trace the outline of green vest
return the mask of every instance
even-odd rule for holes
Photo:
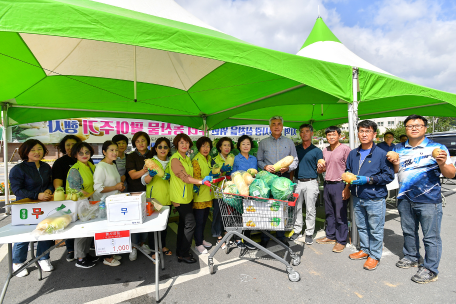
[[[221,166],[225,163],[225,160],[221,157],[220,152],[217,156],[213,158],[213,161]],[[220,193],[219,195],[215,195],[214,197],[220,199],[222,198],[222,195]],[[223,181],[222,181],[218,183],[217,186],[218,187],[220,188],[222,185]],[[224,176],[227,174],[223,173],[220,173],[220,177]],[[226,184],[226,181],[225,182]]]
[[[163,205],[171,205],[170,196],[170,180],[164,180],[160,177],[154,176],[146,187],[146,198],[153,198],[159,201]],[[163,169],[165,173],[170,173],[169,171],[170,165],[170,161],[164,169],[161,163],[154,158],[152,160],[159,166]]]
[[[94,187],[93,174],[95,170],[95,165],[88,161],[88,166],[89,164],[90,168],[86,165],[79,161],[77,161],[77,163],[71,167],[69,171],[68,170],[66,185],[66,192],[70,189],[68,179],[68,175],[71,170],[71,169],[75,169],[79,171],[80,174],[83,181],[82,188],[82,189],[90,194],[94,192]],[[78,190],[80,189],[75,189]]]
[[[175,175],[172,169],[170,171],[170,198],[171,202],[182,204],[188,204],[192,201],[193,197],[193,185],[184,183],[182,180]],[[170,166],[173,159],[178,159],[182,164],[187,174],[193,177],[193,169],[190,158],[188,157],[183,158],[177,151],[170,159]]]
[[[194,193],[194,202],[207,202],[213,199],[214,197],[214,191],[209,187],[204,185],[200,185],[202,186],[199,186],[199,194]],[[211,158],[209,155],[207,160],[201,153],[198,153],[193,159],[193,160],[197,160],[199,165],[201,169],[201,178],[203,178],[209,175],[211,171],[210,162],[211,164]]]

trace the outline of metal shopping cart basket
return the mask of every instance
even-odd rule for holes
[[[228,244],[232,237],[236,235],[253,245],[257,248],[285,265],[288,275],[290,281],[295,282],[300,281],[300,276],[298,272],[294,270],[292,266],[299,266],[301,258],[298,254],[292,251],[290,247],[286,245],[268,232],[271,231],[292,231],[296,217],[296,209],[295,207],[298,194],[294,193],[291,194],[288,201],[283,200],[269,199],[251,196],[244,196],[236,194],[223,193],[223,182],[221,187],[211,186],[217,194],[223,198],[219,202],[220,210],[225,230],[228,231],[208,257],[208,264],[211,274],[215,273],[213,258],[224,242]],[[261,231],[286,250],[284,257],[281,257],[242,234],[242,230],[252,230]],[[287,262],[288,253],[291,258],[291,263]],[[226,246],[226,253],[230,252],[228,246]],[[221,180],[219,179],[212,181],[215,183]]]

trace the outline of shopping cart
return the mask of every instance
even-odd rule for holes
[[[243,239],[262,251],[285,265],[288,275],[290,281],[295,282],[300,281],[300,276],[298,272],[294,270],[292,266],[299,266],[301,258],[298,254],[292,251],[290,247],[286,245],[268,232],[271,231],[292,231],[296,217],[296,210],[295,206],[298,194],[294,193],[290,194],[289,201],[263,198],[254,196],[244,196],[236,194],[223,193],[223,186],[225,182],[224,180],[221,188],[211,184],[212,189],[223,198],[219,202],[220,210],[224,226],[227,232],[223,238],[211,252],[208,258],[208,264],[211,275],[215,272],[213,258],[224,242],[228,245],[232,237],[236,236]],[[284,257],[281,257],[242,234],[242,230],[254,230],[261,231],[286,250]],[[213,181],[213,183],[217,183],[225,178],[221,178]],[[225,252],[228,254],[230,246],[226,246]],[[289,254],[291,258],[291,263],[286,261]]]

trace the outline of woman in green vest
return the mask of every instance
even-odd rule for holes
[[[233,167],[224,165],[227,155],[235,148],[231,139],[227,137],[223,137],[216,143],[216,148],[219,152],[217,156],[212,159],[211,166],[218,164],[222,166],[221,171],[221,176],[229,176]],[[221,214],[219,205],[219,201],[223,198],[216,194],[213,206],[213,212],[212,231],[213,237],[217,237],[217,245],[223,237],[222,234],[224,229]],[[222,244],[221,248],[225,250],[226,244]],[[222,182],[221,181],[219,185],[220,187]]]
[[[196,249],[200,254],[208,254],[208,249],[212,247],[212,244],[204,240],[204,230],[208,217],[210,209],[212,206],[212,201],[214,197],[214,192],[209,186],[203,185],[198,187],[197,193],[194,193],[193,210],[195,218],[196,224],[194,236]],[[220,174],[212,175],[211,158],[209,154],[212,148],[212,142],[210,138],[206,137],[200,137],[196,143],[197,148],[199,152],[194,157],[192,161],[194,176],[197,179],[202,179],[203,177],[210,176],[217,178]]]
[[[93,148],[87,142],[79,142],[72,147],[70,156],[76,159],[78,161],[69,170],[66,181],[66,193],[70,188],[81,192],[88,197],[92,195],[94,191],[94,184],[93,175],[96,167],[88,160],[93,156],[94,152]],[[75,257],[77,258],[76,267],[85,268],[90,268],[94,266],[98,260],[98,257],[94,257],[89,254],[90,246],[93,238],[76,238],[74,242],[75,250]]]
[[[165,177],[158,177],[156,170],[150,170],[141,177],[141,181],[146,187],[146,198],[153,198],[165,206],[170,206],[171,204],[169,190],[170,192],[170,182],[169,163],[171,155],[171,145],[170,140],[164,137],[161,137],[156,140],[152,150],[153,157],[152,159],[158,166],[162,168],[165,173]],[[167,228],[161,232],[162,251],[166,255],[172,255],[172,252],[166,246]],[[154,248],[154,233],[149,233],[149,247]],[[155,254],[151,257],[155,259]]]
[[[174,138],[173,143],[177,150],[170,159],[171,165],[170,176],[170,201],[179,213],[179,218],[177,238],[176,253],[178,258],[178,262],[195,263],[196,261],[190,253],[190,249],[196,224],[193,212],[193,185],[201,185],[206,181],[212,181],[212,176],[207,176],[201,180],[193,178],[193,169],[191,161],[187,154],[193,144],[189,136],[185,134],[179,134]]]

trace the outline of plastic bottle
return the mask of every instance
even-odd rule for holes
[[[106,205],[105,200],[106,200],[106,196],[104,195],[101,199],[99,203],[99,211],[98,218],[102,219],[106,219],[107,217],[106,209]]]

